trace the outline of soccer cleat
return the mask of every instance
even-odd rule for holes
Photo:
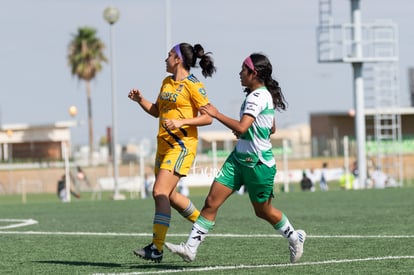
[[[137,249],[132,252],[137,256],[146,260],[151,260],[157,263],[161,262],[163,257],[163,251],[158,251],[155,245],[151,243],[152,244],[147,245],[146,247]]]
[[[294,263],[298,261],[302,256],[303,252],[303,248],[306,237],[306,235],[305,231],[301,230],[297,230],[298,238],[298,240],[292,243],[289,243],[290,257],[291,264],[292,263]]]
[[[184,243],[179,244],[181,245],[177,245],[170,243],[166,242],[165,245],[169,251],[180,256],[185,262],[191,262],[195,260],[196,254],[192,252],[191,251],[189,247]]]

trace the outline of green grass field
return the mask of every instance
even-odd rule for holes
[[[163,263],[157,264],[137,258],[131,253],[133,249],[147,245],[151,239],[153,212],[153,199],[128,199],[124,201],[114,201],[107,199],[92,201],[89,194],[83,194],[82,199],[61,204],[53,194],[28,195],[26,204],[22,204],[19,196],[0,196],[0,274],[231,274],[414,274],[414,188],[395,188],[382,190],[305,192],[277,193],[273,204],[286,213],[295,227],[305,229],[308,235],[302,260],[296,264],[290,264],[287,243],[269,224],[255,217],[246,195],[233,195],[220,210],[215,228],[200,247],[196,261],[189,264],[165,250]],[[192,225],[174,212],[167,240],[174,243],[185,241]],[[191,189],[191,198],[201,208],[207,189]],[[36,224],[14,227],[9,226],[30,219],[36,220]]]

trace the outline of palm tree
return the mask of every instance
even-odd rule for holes
[[[68,63],[71,68],[71,74],[77,76],[79,80],[84,80],[86,83],[88,116],[89,139],[89,162],[91,165],[94,148],[93,139],[94,141],[93,128],[91,94],[91,90],[90,81],[95,78],[97,73],[102,70],[102,63],[108,61],[103,52],[105,45],[96,35],[96,30],[91,27],[79,27],[77,34],[72,34],[73,38],[69,44],[68,51]]]

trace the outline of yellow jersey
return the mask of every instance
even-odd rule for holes
[[[203,83],[198,80],[192,73],[188,77],[183,80],[179,81],[174,80],[170,75],[163,80],[159,95],[156,102],[159,112],[159,129],[157,137],[158,143],[158,151],[171,149],[178,146],[183,149],[187,149],[195,153],[198,141],[198,137],[197,126],[190,126],[186,125],[178,129],[172,130],[167,130],[164,125],[163,121],[166,119],[183,119],[192,118],[198,116],[198,111],[201,106],[205,106],[209,101]]]

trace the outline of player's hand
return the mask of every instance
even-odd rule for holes
[[[208,104],[204,106],[200,107],[200,112],[205,112],[210,116],[214,118],[216,118],[218,113],[219,113],[217,108],[213,105],[209,103],[210,104]]]
[[[170,119],[165,119],[164,122],[164,127],[168,130],[174,130],[179,128],[183,126],[183,124],[182,120]]]
[[[135,89],[131,89],[128,95],[128,97],[132,100],[138,102],[136,103],[140,103],[143,98],[142,94],[139,90],[134,88]]]

